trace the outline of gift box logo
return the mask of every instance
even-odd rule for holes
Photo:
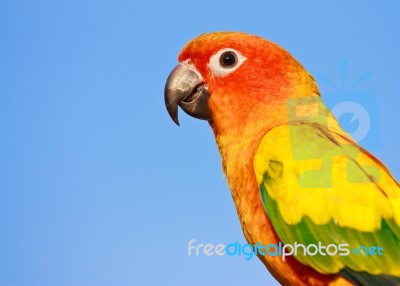
[[[348,62],[344,60],[339,62],[339,81],[330,80],[324,73],[317,73],[316,79],[322,90],[322,99],[335,116],[344,130],[362,146],[368,150],[373,152],[381,149],[381,141],[378,109],[377,104],[377,97],[375,91],[369,88],[360,89],[359,86],[365,86],[371,76],[371,72],[367,70],[363,72],[352,80],[348,75],[349,73]]]
[[[370,177],[374,177],[374,182],[379,182],[381,177],[380,170],[373,166],[365,165],[363,151],[355,147],[346,149],[344,154],[342,148],[337,148],[326,136],[326,141],[318,141],[318,138],[324,138],[324,132],[316,128],[312,134],[314,139],[311,150],[307,137],[303,133],[310,132],[308,124],[298,125],[299,122],[312,122],[320,125],[331,131],[332,141],[343,146],[347,144],[353,145],[352,141],[336,134],[337,123],[326,108],[325,105],[330,109],[344,130],[356,141],[362,146],[371,151],[379,149],[380,144],[378,112],[375,92],[371,89],[357,89],[357,86],[365,82],[371,76],[369,71],[364,72],[348,85],[346,80],[347,70],[347,61],[341,61],[339,66],[340,74],[340,84],[336,85],[322,74],[317,75],[317,81],[321,84],[326,84],[334,91],[326,93],[322,87],[323,104],[318,96],[312,96],[288,99],[287,103],[288,121],[293,124],[289,125],[291,153],[293,159],[291,163],[293,168],[301,171],[298,175],[298,188],[332,188],[336,186],[346,186],[350,184],[371,183]],[[358,167],[362,166],[363,170],[368,171],[369,176],[358,176]],[[326,148],[318,149],[318,143]],[[332,144],[331,148],[327,148],[328,144]]]

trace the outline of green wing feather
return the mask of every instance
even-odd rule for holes
[[[400,187],[383,164],[358,145],[339,129],[331,130],[316,123],[297,123],[275,127],[265,135],[258,148],[254,161],[254,167],[264,208],[279,237],[284,244],[300,243],[306,245],[320,243],[325,246],[332,244],[347,244],[351,254],[346,256],[334,255],[306,255],[300,250],[294,258],[324,274],[342,272],[372,274],[387,279],[386,275],[400,277]],[[382,255],[371,255],[360,249],[361,246],[383,248]],[[353,249],[358,251],[354,254]]]

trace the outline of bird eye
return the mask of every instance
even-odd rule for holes
[[[211,56],[208,66],[212,74],[216,76],[222,77],[227,75],[235,71],[242,63],[248,59],[242,55],[239,51],[230,48],[226,48],[218,51],[218,52]]]
[[[220,57],[220,64],[222,67],[229,68],[234,67],[238,62],[238,61],[237,57],[235,53],[231,51],[229,51],[222,53],[222,55]]]

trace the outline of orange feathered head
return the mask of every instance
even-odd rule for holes
[[[234,132],[244,128],[251,124],[259,125],[268,118],[276,121],[280,121],[279,109],[283,109],[288,98],[318,95],[318,90],[313,79],[305,70],[287,51],[275,44],[260,37],[237,32],[219,32],[215,33],[204,34],[189,42],[183,49],[178,58],[180,63],[169,76],[165,89],[165,99],[167,108],[174,121],[178,123],[177,114],[178,105],[188,114],[198,118],[208,120],[216,133]]]

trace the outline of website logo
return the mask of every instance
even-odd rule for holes
[[[244,256],[247,261],[258,255],[261,256],[280,256],[283,262],[289,256],[298,256],[296,255],[311,256],[319,255],[326,256],[347,256],[351,255],[366,256],[383,256],[383,248],[379,246],[361,246],[357,248],[350,249],[349,244],[333,244],[323,245],[320,241],[316,244],[310,244],[306,245],[295,242],[292,244],[284,244],[280,242],[277,244],[272,243],[267,245],[263,245],[259,242],[253,245],[252,244],[235,242],[228,244],[205,244],[196,242],[196,239],[193,239],[188,242],[188,256],[201,256],[199,255],[211,256],[215,255],[220,256],[228,255],[229,256]]]
[[[381,148],[380,135],[380,129],[377,99],[376,93],[373,89],[366,87],[369,79],[371,78],[372,73],[369,69],[359,72],[354,71],[350,66],[347,60],[340,60],[338,64],[338,72],[335,72],[328,76],[326,73],[316,73],[316,79],[321,88],[323,100],[331,110],[338,120],[346,132],[360,144],[372,151],[376,151]]]

